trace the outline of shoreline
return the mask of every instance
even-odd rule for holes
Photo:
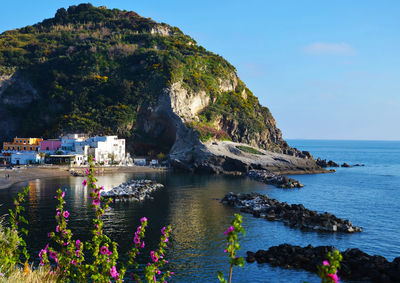
[[[71,173],[72,171],[84,174],[86,167],[53,166],[31,166],[25,167],[21,166],[20,168],[8,169],[0,168],[0,190],[9,188],[13,185],[21,182],[25,182],[37,179],[40,179],[56,177],[74,177]],[[95,168],[99,171],[99,175],[105,175],[119,173],[144,173],[161,172],[169,169],[163,167],[157,168],[150,167],[144,166],[117,166],[113,167],[97,166]],[[6,175],[9,175],[9,178],[6,178]]]

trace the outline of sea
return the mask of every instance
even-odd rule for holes
[[[331,213],[341,218],[348,219],[354,224],[363,228],[363,232],[351,234],[303,231],[286,226],[281,222],[272,222],[243,213],[243,226],[246,232],[244,236],[239,237],[241,248],[237,255],[245,257],[247,251],[254,251],[285,243],[302,246],[333,245],[341,251],[351,248],[358,248],[369,254],[383,256],[391,261],[400,255],[400,141],[288,140],[290,146],[309,151],[315,158],[319,157],[339,163],[360,164],[365,166],[346,168],[337,168],[335,173],[290,176],[306,185],[299,189],[281,189],[242,177],[213,175],[181,174],[166,172],[140,174],[123,173],[98,177],[98,183],[109,189],[131,179],[152,179],[164,184],[165,188],[154,193],[153,198],[140,203],[116,203],[104,215],[105,233],[119,244],[121,262],[126,259],[126,252],[133,246],[133,235],[143,215],[149,219],[145,248],[139,262],[142,269],[150,259],[150,250],[156,249],[163,226],[171,225],[173,229],[166,256],[169,261],[168,269],[175,273],[167,282],[218,282],[217,271],[221,271],[227,276],[229,269],[229,259],[223,251],[226,245],[224,231],[238,210],[222,205],[219,200],[229,192],[258,192],[288,203],[301,203],[308,209]],[[66,207],[70,212],[69,226],[73,231],[75,239],[85,240],[90,238],[91,219],[93,212],[87,208],[89,202],[88,193],[82,184],[84,177],[68,177],[39,179],[14,185],[8,189],[0,190],[0,214],[6,214],[12,205],[13,199],[23,186],[30,185],[30,191],[27,203],[26,215],[29,221],[29,236],[27,240],[32,259],[37,261],[39,252],[48,242],[47,233],[55,230],[56,225],[54,216],[56,207],[55,192],[59,187],[66,192]],[[321,282],[317,275],[301,270],[272,267],[267,264],[247,263],[242,267],[235,267],[233,271],[233,282]],[[131,268],[127,274],[134,272],[142,273]],[[131,281],[128,275],[125,282]]]

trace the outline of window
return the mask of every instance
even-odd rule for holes
[[[26,150],[26,146],[24,146],[24,150]]]
[[[31,145],[30,150],[33,150],[32,146]]]

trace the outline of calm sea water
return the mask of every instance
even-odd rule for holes
[[[223,251],[225,245],[223,232],[231,220],[236,210],[222,205],[215,199],[221,198],[228,192],[259,192],[266,193],[271,197],[290,203],[303,203],[307,208],[320,211],[327,211],[345,219],[349,219],[356,225],[363,227],[363,233],[353,234],[304,232],[284,226],[281,222],[271,222],[244,214],[245,237],[241,239],[242,250],[238,253],[244,257],[247,250],[255,251],[284,243],[299,245],[333,245],[341,250],[356,247],[368,253],[381,255],[391,260],[400,255],[400,238],[397,231],[400,226],[400,142],[358,141],[324,141],[290,140],[289,144],[302,150],[308,150],[316,157],[331,159],[337,162],[363,163],[366,167],[338,168],[336,173],[330,174],[306,175],[293,176],[306,185],[303,189],[286,190],[280,189],[244,178],[236,177],[165,173],[147,174],[117,174],[110,176],[99,176],[99,183],[109,189],[129,179],[154,179],[165,185],[165,189],[154,193],[154,200],[149,200],[142,203],[124,203],[116,204],[105,214],[105,230],[109,236],[120,243],[121,255],[132,246],[133,234],[142,216],[148,216],[150,224],[145,254],[156,247],[162,225],[172,224],[173,234],[167,256],[171,263],[169,268],[177,273],[169,282],[217,282],[216,271],[220,270],[227,274],[228,270],[228,260]],[[31,187],[27,212],[30,223],[30,235],[28,242],[34,255],[47,243],[47,232],[56,230],[54,217],[56,203],[53,197],[58,187],[66,190],[67,209],[71,212],[69,224],[77,238],[85,239],[89,237],[88,229],[92,213],[87,209],[88,195],[81,184],[83,179],[79,177],[62,178],[35,180],[28,183]],[[319,282],[316,275],[300,270],[287,270],[254,263],[234,270],[233,278],[235,282]],[[4,214],[10,206],[13,198],[26,183],[15,185],[9,189],[0,191],[0,213]],[[145,258],[141,263],[145,264],[149,258]]]

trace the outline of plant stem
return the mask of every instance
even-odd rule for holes
[[[232,273],[233,267],[232,263],[230,267],[229,278],[229,283],[231,283]]]

